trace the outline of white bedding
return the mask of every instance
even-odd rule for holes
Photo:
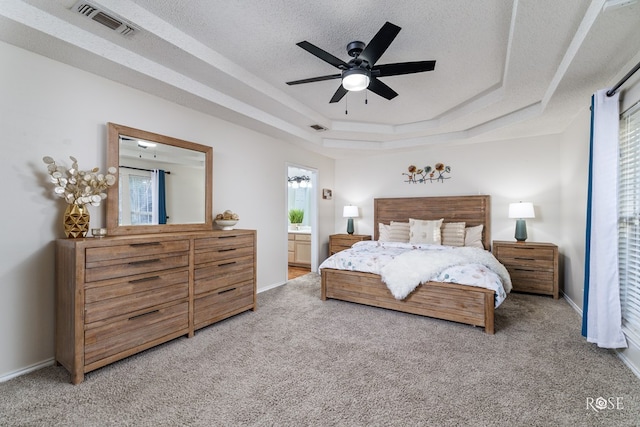
[[[352,248],[337,253],[328,258],[320,265],[319,269],[327,268],[366,272],[380,275],[396,299],[404,299],[419,283],[427,281],[447,282],[487,288],[495,291],[495,308],[502,303],[511,289],[511,281],[506,270],[491,253],[482,249],[466,247],[456,247],[427,244],[414,244],[394,242],[364,241],[354,244]]]

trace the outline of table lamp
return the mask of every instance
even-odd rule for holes
[[[509,206],[509,218],[516,218],[515,239],[519,242],[523,242],[527,239],[527,235],[526,224],[525,218],[535,218],[534,209],[533,204],[529,202],[520,202],[516,203],[511,203]]]
[[[351,235],[352,234],[354,234],[354,227],[353,218],[358,217],[359,215],[357,206],[347,205],[349,206],[344,206],[343,213],[343,217],[348,218],[347,225],[347,233]]]

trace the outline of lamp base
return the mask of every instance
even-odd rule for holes
[[[526,241],[527,237],[526,222],[524,219],[517,219],[516,221],[515,238],[518,242],[522,242]]]
[[[347,225],[347,233],[351,235],[354,234],[354,225],[353,218],[348,218]]]

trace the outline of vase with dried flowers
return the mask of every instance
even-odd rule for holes
[[[67,169],[57,164],[53,158],[46,156],[42,159],[47,166],[47,170],[54,185],[54,195],[63,198],[68,205],[64,215],[63,224],[66,237],[72,238],[85,237],[89,228],[90,217],[87,205],[98,206],[107,196],[106,189],[115,184],[117,171],[115,167],[109,167],[107,175],[100,173],[97,167],[87,171],[80,170],[76,158],[70,156],[73,165]]]

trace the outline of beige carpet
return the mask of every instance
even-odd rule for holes
[[[0,425],[55,426],[513,426],[635,426],[640,424],[640,380],[613,354],[585,342],[580,335],[578,315],[562,300],[513,293],[496,312],[496,335],[486,335],[480,328],[337,301],[320,301],[319,276],[310,273],[283,286],[258,295],[258,311],[245,313],[197,332],[194,338],[181,338],[85,375],[85,382],[73,387],[64,368],[52,366],[0,384]],[[598,410],[598,398],[617,399],[618,408]]]

